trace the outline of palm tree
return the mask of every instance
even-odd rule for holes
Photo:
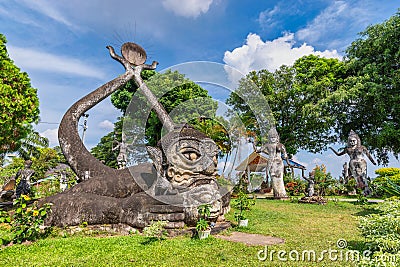
[[[38,148],[42,148],[50,146],[49,145],[49,141],[46,137],[40,136],[40,135],[37,131],[32,130],[25,138],[20,141],[20,145],[17,151],[15,151],[17,155],[26,160],[39,156],[40,152],[39,152]]]

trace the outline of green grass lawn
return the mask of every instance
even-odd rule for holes
[[[279,261],[275,252],[272,262],[269,258],[261,262],[257,257],[257,253],[265,247],[259,246],[247,246],[243,244],[230,242],[213,237],[203,240],[183,236],[160,241],[150,242],[143,236],[138,234],[129,236],[91,237],[74,236],[65,238],[49,238],[27,245],[15,245],[0,249],[0,266],[346,266],[351,266],[351,262],[341,261],[330,261],[327,254],[322,262],[301,261],[297,262],[292,261],[286,262]],[[323,250],[337,249],[336,243],[339,238],[347,241],[349,249],[363,249],[363,240],[357,228],[357,217],[365,212],[362,208],[351,203],[340,202],[335,204],[331,202],[326,205],[316,205],[292,203],[288,201],[262,200],[257,201],[252,211],[248,212],[249,222],[249,228],[238,230],[244,232],[275,236],[285,239],[285,244],[269,246],[267,251],[276,250],[283,250],[288,253],[292,250],[296,250],[301,254],[305,250],[314,250],[318,258]],[[233,220],[233,211],[226,218]]]

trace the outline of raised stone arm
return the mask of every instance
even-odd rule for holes
[[[304,169],[302,169],[302,178],[306,180],[308,182],[310,182],[310,180],[306,177],[304,173]]]
[[[340,152],[337,152],[336,150],[331,147],[329,147],[337,156],[341,156],[345,154],[347,152],[344,150]]]
[[[281,150],[283,157],[285,160],[288,166],[289,167],[293,167],[290,163],[286,150],[285,146],[282,144],[281,145]]]
[[[111,57],[122,64],[124,66],[125,70],[131,70],[131,63],[126,59],[116,54],[114,48],[111,46],[106,46],[106,47],[109,51]]]

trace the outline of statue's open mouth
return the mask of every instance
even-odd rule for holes
[[[201,185],[210,184],[213,182],[215,182],[215,180],[216,179],[205,176],[201,176],[203,177],[197,177],[193,179],[193,181],[187,186],[190,188],[196,187]]]

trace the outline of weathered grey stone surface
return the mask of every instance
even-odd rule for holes
[[[124,46],[123,54],[126,58],[116,55],[112,47],[108,47],[111,57],[120,62],[125,68],[126,72],[117,78],[107,83],[81,99],[71,106],[62,119],[59,129],[59,139],[62,150],[71,167],[81,179],[85,181],[62,193],[47,198],[42,202],[49,202],[53,203],[52,211],[45,224],[61,226],[79,225],[84,222],[91,224],[115,224],[122,223],[133,227],[142,228],[157,220],[169,220],[167,228],[181,228],[185,225],[194,225],[198,219],[197,206],[206,203],[211,204],[211,220],[220,220],[229,209],[229,194],[221,190],[215,180],[217,151],[215,143],[207,137],[189,126],[175,126],[164,109],[142,80],[140,74],[143,69],[155,69],[157,62],[150,65],[143,64],[146,57],[142,48],[135,44]],[[92,156],[83,144],[78,132],[78,120],[88,110],[111,94],[132,78],[141,88],[166,129],[169,133],[163,137],[158,147],[149,149],[155,165],[148,163],[118,170],[108,167]]]
[[[279,135],[275,128],[271,128],[268,133],[268,142],[260,148],[257,152],[263,152],[269,155],[268,165],[266,170],[267,174],[271,179],[275,199],[283,199],[288,198],[284,185],[283,177],[284,175],[284,165],[282,157],[286,160],[288,165],[290,165],[286,151],[285,147],[280,141]]]
[[[337,152],[336,150],[331,147],[329,148],[338,156],[342,156],[340,155],[348,154],[350,158],[349,165],[349,175],[356,179],[357,184],[357,188],[362,189],[364,195],[369,195],[371,192],[368,186],[367,173],[367,163],[364,158],[364,155],[368,157],[372,164],[376,165],[376,163],[367,149],[367,148],[362,145],[360,137],[352,130],[351,130],[348,137],[348,141],[347,145],[341,152]]]

